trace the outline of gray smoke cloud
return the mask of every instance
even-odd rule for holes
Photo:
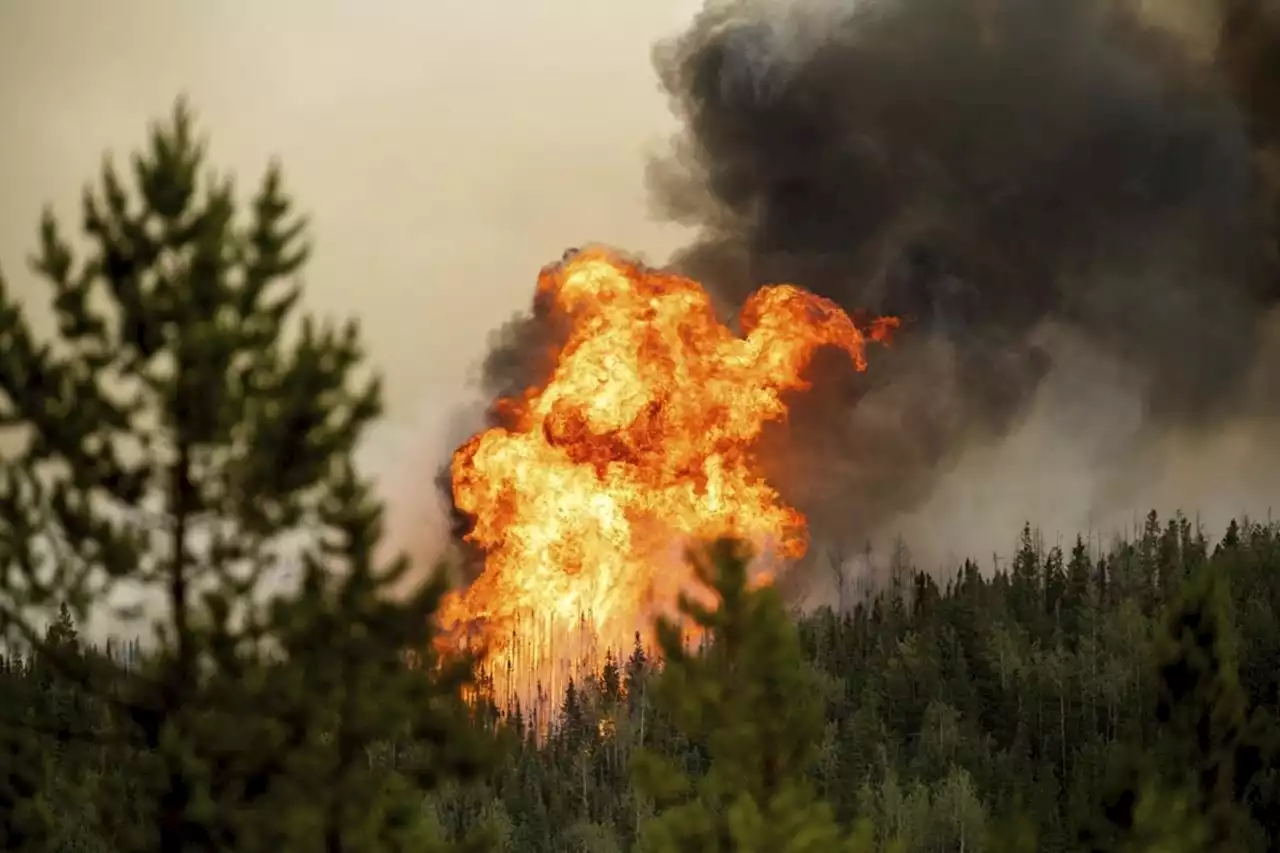
[[[698,229],[699,239],[674,259],[674,266],[704,282],[730,311],[762,283],[793,281],[854,309],[899,315],[907,322],[896,346],[873,354],[868,373],[852,377],[819,365],[820,387],[794,401],[790,422],[765,439],[771,479],[828,535],[858,538],[928,500],[946,473],[971,449],[1003,441],[1026,423],[1050,378],[1063,366],[1063,339],[1111,365],[1095,384],[1109,383],[1125,405],[1096,409],[1067,435],[1106,429],[1108,417],[1134,421],[1089,456],[1093,465],[1169,429],[1201,434],[1255,412],[1261,399],[1241,392],[1258,363],[1263,323],[1277,296],[1270,221],[1249,121],[1216,69],[1128,6],[1100,0],[829,0],[820,3],[710,3],[688,32],[656,48],[656,66],[685,129],[650,177],[660,213]],[[1053,383],[1058,411],[1095,405],[1098,389],[1072,396]]]
[[[762,284],[793,281],[854,311],[898,315],[905,323],[893,346],[869,352],[870,370],[855,375],[837,358],[814,363],[815,389],[792,400],[789,420],[766,433],[760,449],[771,481],[808,516],[819,539],[849,544],[894,532],[951,543],[937,558],[969,557],[1028,518],[1074,530],[1103,521],[1105,511],[1216,498],[1224,464],[1262,477],[1222,500],[1268,501],[1280,468],[1271,416],[1280,385],[1274,184],[1267,155],[1280,124],[1265,80],[1280,27],[1263,28],[1248,3],[1222,0],[1235,22],[1218,38],[1219,7],[1190,9],[1178,27],[1157,26],[1138,0],[711,0],[689,29],[654,49],[655,66],[683,129],[648,174],[656,212],[699,235],[670,265],[704,282],[728,317]],[[543,379],[558,335],[534,312],[497,332],[482,373],[486,394],[508,395]]]

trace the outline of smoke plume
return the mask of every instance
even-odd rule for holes
[[[656,49],[656,65],[686,130],[652,172],[655,198],[663,214],[698,228],[700,236],[674,263],[712,288],[730,310],[761,283],[794,280],[851,308],[901,315],[909,323],[897,347],[879,355],[865,376],[822,377],[828,392],[796,399],[791,420],[766,450],[776,479],[820,527],[856,536],[925,500],[964,451],[1005,438],[1025,421],[1038,392],[1061,360],[1056,339],[1068,338],[1107,360],[1140,410],[1140,433],[1215,430],[1253,405],[1240,391],[1258,358],[1262,323],[1277,297],[1270,215],[1260,168],[1256,123],[1219,63],[1204,63],[1180,39],[1146,21],[1134,4],[1081,0],[827,0],[823,2],[710,4],[689,31]]]
[[[783,494],[809,516],[820,536],[856,542],[941,501],[963,504],[954,477],[989,477],[997,464],[973,461],[1008,446],[1019,466],[1056,465],[1060,486],[1091,506],[1123,472],[1145,477],[1143,488],[1112,497],[1145,499],[1158,477],[1138,448],[1177,446],[1182,455],[1273,412],[1277,373],[1265,330],[1279,296],[1273,224],[1280,130],[1275,16],[1266,3],[1226,0],[1198,19],[1196,35],[1209,38],[1207,54],[1174,28],[1158,25],[1136,0],[835,0],[710,2],[687,31],[655,48],[655,65],[684,130],[649,175],[657,212],[696,229],[698,237],[671,265],[705,283],[729,315],[761,284],[793,281],[852,310],[901,316],[905,327],[892,348],[871,353],[871,370],[858,376],[833,361],[812,368],[819,387],[793,401],[790,421],[767,436],[761,452]],[[485,370],[485,389],[496,396],[524,388],[547,368],[535,357],[557,338],[535,313],[500,332]],[[1088,469],[1087,487],[1070,479]]]

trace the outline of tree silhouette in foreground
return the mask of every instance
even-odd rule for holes
[[[640,849],[652,853],[720,851],[807,853],[872,850],[871,827],[863,823],[849,836],[836,823],[831,807],[816,796],[805,774],[814,763],[823,733],[823,708],[810,670],[803,659],[797,631],[774,588],[749,589],[747,572],[751,553],[739,542],[724,539],[689,555],[698,578],[718,599],[712,608],[683,596],[679,608],[701,637],[700,651],[690,651],[681,624],[663,619],[658,625],[658,638],[666,662],[655,686],[657,709],[670,715],[676,728],[705,751],[706,772],[692,775],[656,753],[639,749],[632,758],[635,784],[659,809],[641,830]]]
[[[581,672],[561,696],[540,695],[536,707],[463,706],[468,667],[433,657],[431,618],[441,587],[412,584],[403,561],[375,558],[382,514],[351,462],[355,443],[380,406],[354,327],[317,323],[297,310],[307,237],[272,168],[249,206],[237,207],[229,182],[207,174],[203,150],[181,105],[134,161],[127,181],[109,165],[86,201],[78,250],[46,215],[34,267],[51,289],[55,334],[37,337],[35,320],[0,283],[0,624],[8,644],[0,655],[0,849],[31,852],[430,850],[488,838],[508,853],[727,851],[989,852],[1275,850],[1280,842],[1280,770],[1273,759],[1280,702],[1280,524],[1234,521],[1216,550],[1187,518],[1150,515],[1136,540],[1048,548],[1029,524],[1015,538],[1016,556],[987,573],[968,560],[952,578],[913,567],[905,543],[893,550],[888,584],[792,619],[774,590],[751,588],[747,553],[728,541],[692,555],[703,590],[682,609],[691,648],[674,622],[662,624],[662,650],[615,650],[600,673]],[[94,649],[80,634],[90,611],[132,635],[125,648]],[[483,761],[493,733],[511,750],[502,762]]]
[[[352,462],[357,441],[381,409],[379,381],[361,370],[364,354],[355,322],[338,325],[299,314],[299,275],[309,254],[305,221],[295,214],[276,167],[269,168],[246,212],[238,208],[231,180],[210,172],[188,110],[181,102],[130,163],[129,180],[108,160],[83,200],[83,251],[78,253],[51,213],[44,214],[33,269],[50,286],[56,332],[39,340],[23,306],[0,284],[0,425],[5,432],[0,471],[0,629],[107,705],[113,723],[94,734],[134,760],[128,795],[97,785],[96,829],[115,851],[422,850],[421,792],[471,770],[482,753],[458,695],[470,672],[464,661],[443,665],[431,655],[432,620],[444,580],[407,584],[407,561],[375,558],[383,514]],[[14,781],[0,787],[6,849],[42,843],[51,817],[41,784],[41,758],[11,722],[1,752]],[[64,602],[75,619],[107,616],[155,640],[142,665],[128,668],[101,655],[78,655],[38,626]],[[373,743],[401,731],[414,746],[386,772],[369,758]]]
[[[1248,808],[1261,773],[1276,753],[1271,718],[1252,707],[1239,681],[1229,614],[1228,584],[1239,548],[1239,527],[1233,521],[1219,550],[1217,566],[1201,568],[1187,579],[1165,615],[1165,628],[1157,646],[1157,693],[1153,716],[1158,724],[1156,749],[1130,752],[1098,818],[1081,838],[1094,850],[1245,851],[1266,843],[1251,821]]]

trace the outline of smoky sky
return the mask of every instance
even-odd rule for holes
[[[1258,370],[1263,326],[1277,299],[1273,199],[1262,154],[1276,134],[1266,82],[1280,39],[1258,39],[1260,15],[1209,38],[1211,57],[1142,16],[1139,3],[1110,0],[741,0],[709,3],[688,29],[654,47],[654,66],[681,128],[667,152],[650,163],[649,187],[655,212],[697,235],[670,263],[705,284],[729,318],[760,285],[790,281],[833,299],[852,312],[897,315],[905,322],[893,345],[869,353],[870,370],[856,375],[839,359],[818,358],[811,369],[816,387],[792,400],[788,421],[768,429],[758,449],[767,475],[824,536],[856,540],[920,506],[966,451],[1004,441],[1024,422],[1039,390],[1063,363],[1060,341],[1086,347],[1115,369],[1147,436],[1210,435],[1263,409],[1267,396],[1243,391]],[[483,374],[488,393],[509,396],[545,377],[559,334],[535,311],[497,332]],[[1119,413],[1102,408],[1071,413],[1069,422],[1102,434]],[[1099,394],[1054,394],[1061,409],[1086,409]],[[1117,445],[1111,452],[1118,466],[1129,451]]]
[[[1240,409],[1239,384],[1256,361],[1260,317],[1276,298],[1269,225],[1246,117],[1211,64],[1191,58],[1182,44],[1113,4],[1087,0],[831,0],[790,4],[710,5],[689,30],[655,49],[656,67],[684,129],[669,155],[652,164],[651,189],[661,214],[698,229],[699,239],[676,256],[673,266],[703,281],[730,312],[762,284],[789,280],[834,299],[848,309],[901,315],[906,325],[894,347],[872,354],[871,370],[857,378],[824,369],[815,392],[794,401],[790,422],[770,434],[763,451],[774,478],[818,523],[867,525],[918,500],[959,449],[1009,433],[1053,364],[1053,349],[1042,342],[1047,324],[1066,328],[1134,373],[1148,424],[1207,430]]]

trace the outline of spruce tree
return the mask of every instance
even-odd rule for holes
[[[1275,754],[1267,719],[1249,707],[1248,699],[1237,678],[1223,559],[1219,559],[1190,577],[1168,611],[1157,651],[1158,693],[1153,714],[1161,726],[1152,750],[1130,750],[1105,798],[1102,811],[1081,835],[1090,850],[1228,851],[1258,849],[1260,828],[1251,822],[1246,805],[1257,775]]]
[[[708,607],[682,596],[680,610],[704,635],[698,651],[687,648],[681,624],[665,619],[658,622],[658,639],[666,662],[654,687],[657,709],[670,716],[679,730],[706,754],[706,772],[691,775],[668,759],[643,748],[633,755],[633,784],[654,802],[658,812],[641,827],[639,847],[650,853],[754,851],[774,853],[822,853],[871,849],[870,831],[864,824],[852,837],[840,830],[829,805],[816,797],[805,775],[817,757],[824,730],[823,710],[812,676],[803,659],[798,634],[774,588],[748,588],[749,552],[740,543],[724,540],[689,555],[699,581],[715,593],[716,606]]]
[[[1231,561],[1226,560],[1192,577],[1168,614],[1166,631],[1159,658],[1160,687],[1156,711],[1161,727],[1160,751],[1205,822],[1210,845],[1217,850],[1249,849],[1245,842],[1254,831],[1245,806],[1255,776],[1269,761],[1273,752],[1267,720],[1253,709],[1237,677],[1236,646],[1230,619],[1226,575]]]
[[[10,434],[0,464],[0,628],[90,687],[108,683],[116,734],[141,756],[129,807],[140,819],[102,827],[116,851],[422,850],[421,791],[470,770],[481,753],[469,736],[459,690],[470,674],[464,661],[443,664],[432,652],[432,620],[444,573],[422,573],[423,582],[408,584],[408,562],[377,557],[382,511],[352,460],[359,439],[381,410],[380,382],[363,367],[365,355],[356,322],[325,322],[300,313],[300,274],[309,255],[306,221],[297,215],[273,164],[245,211],[229,178],[210,171],[189,110],[180,102],[123,174],[109,159],[83,199],[83,240],[74,246],[50,211],[43,215],[33,269],[50,287],[56,330],[49,339],[38,338],[24,306],[0,283],[0,422]],[[103,656],[65,655],[58,630],[43,637],[38,626],[64,601],[68,616],[114,618],[153,641],[142,665],[127,669]],[[11,745],[4,750],[16,782],[1,788],[6,847],[39,841],[46,812],[36,758]],[[395,772],[373,765],[373,742],[407,730],[415,747]],[[99,814],[116,814],[121,803],[101,803]]]

